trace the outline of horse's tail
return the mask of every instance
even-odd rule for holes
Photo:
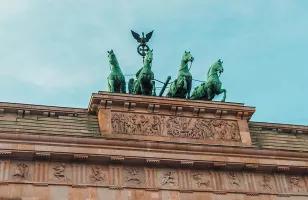
[[[130,78],[132,79],[129,79],[128,84],[128,90],[129,94],[132,94],[133,93],[134,83],[134,78]]]

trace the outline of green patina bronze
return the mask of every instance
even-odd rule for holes
[[[208,71],[207,76],[207,82],[203,83],[195,88],[192,94],[191,99],[198,100],[211,100],[217,95],[224,93],[223,99],[221,101],[225,102],[226,96],[226,91],[225,89],[221,89],[222,85],[221,81],[219,79],[220,75],[224,70],[222,65],[223,63],[220,59],[212,65]]]
[[[152,63],[153,57],[153,50],[150,50],[146,52],[146,53],[144,61],[144,65],[136,74],[136,79],[130,79],[128,85],[130,95],[131,94],[145,95],[156,96],[155,87],[154,77],[154,73],[151,70]]]
[[[189,70],[188,63],[190,62],[192,63],[194,59],[190,52],[185,51],[182,57],[180,68],[178,72],[178,77],[171,83],[170,88],[167,94],[167,97],[186,98],[190,98],[190,93],[192,85],[192,76]]]
[[[125,78],[122,72],[116,57],[112,49],[111,51],[106,51],[108,52],[108,56],[110,67],[111,72],[108,77],[107,79],[108,81],[108,87],[110,92],[117,93],[126,93],[126,85]]]

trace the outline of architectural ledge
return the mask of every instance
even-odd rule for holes
[[[122,94],[101,92],[92,95],[89,106],[89,112],[97,114],[101,135],[104,137],[138,138],[142,140],[165,141],[171,141],[174,143],[181,143],[183,142],[192,144],[199,143],[207,143],[225,145],[251,145],[251,140],[248,126],[248,122],[255,110],[253,107],[248,107],[241,104],[203,101],[187,100],[171,98]]]

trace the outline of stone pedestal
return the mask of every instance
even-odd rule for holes
[[[168,141],[183,143],[204,143],[234,145],[251,145],[251,140],[248,126],[248,122],[255,110],[254,108],[235,103],[226,103],[177,99],[171,98],[142,96],[134,95],[100,92],[93,95],[90,102],[89,110],[97,113],[98,117],[99,125],[102,136],[113,137],[122,137],[135,138],[141,140]]]

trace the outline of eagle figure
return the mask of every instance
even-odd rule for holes
[[[132,30],[131,31],[131,32],[133,36],[137,41],[139,43],[145,45],[150,39],[152,37],[153,31],[152,31],[148,33],[144,36],[144,32],[142,32],[142,37],[140,37],[140,35]]]

